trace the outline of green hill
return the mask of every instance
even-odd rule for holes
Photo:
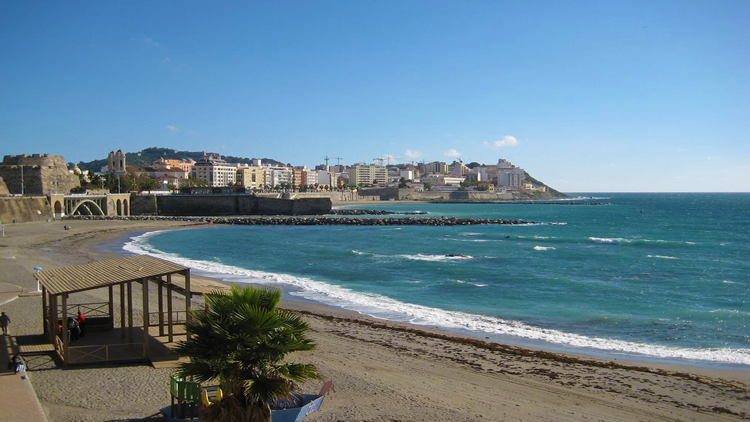
[[[220,155],[216,153],[200,151],[201,152],[187,151],[183,151],[167,148],[151,147],[138,152],[126,152],[127,166],[147,167],[160,158],[168,159],[187,160],[192,160],[197,161],[203,158],[205,154]],[[78,167],[83,170],[88,170],[92,172],[99,172],[101,168],[107,165],[107,158],[86,162],[78,162]],[[231,163],[241,163],[250,164],[254,158],[247,158],[221,155],[223,159]],[[267,158],[261,158],[264,163],[276,165],[282,165],[283,163]]]

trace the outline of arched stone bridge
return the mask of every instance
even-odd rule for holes
[[[130,215],[130,194],[125,193],[121,194],[107,193],[109,194],[71,194],[67,195],[55,194],[50,195],[50,205],[55,218],[60,218],[67,215],[90,215],[113,216],[125,216]]]

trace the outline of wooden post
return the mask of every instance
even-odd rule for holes
[[[148,282],[148,278],[142,278],[142,291],[143,313],[143,355],[144,361],[148,356],[149,330],[149,303]]]
[[[158,311],[159,335],[164,337],[164,315],[163,302],[164,280],[159,276],[158,283]],[[167,277],[168,283],[171,278],[171,274],[168,274]]]
[[[48,319],[49,313],[47,307],[47,295],[46,288],[42,285],[41,289],[42,293],[41,292],[42,298],[42,313],[43,329],[43,333],[48,333],[48,329],[50,325],[49,322],[45,324],[44,322],[49,320]]]
[[[125,303],[126,305],[125,283],[120,283],[120,320],[121,338],[125,338],[126,334],[126,324]]]
[[[63,356],[63,366],[67,366],[69,362],[69,346],[70,336],[67,319],[67,293],[62,293],[62,314],[63,328],[62,332],[63,336],[63,348],[62,352]]]
[[[111,319],[112,323],[112,327],[109,328],[112,329],[114,328],[114,286],[109,284],[108,289],[108,294],[109,302],[108,311],[108,315]]]
[[[167,292],[168,324],[168,339],[169,343],[173,343],[173,313],[172,296],[173,288],[171,283],[171,279],[168,279],[169,283],[167,286]]]
[[[48,312],[49,324],[49,329],[48,334],[50,342],[54,345],[56,345],[57,327],[58,314],[57,303],[57,295],[50,295],[50,304]]]
[[[133,297],[132,280],[127,283],[127,291],[128,323],[128,342],[133,344]]]
[[[191,318],[190,312],[191,308],[191,297],[190,274],[190,270],[186,268],[185,273],[185,289],[186,311],[186,322],[189,322]],[[190,337],[190,332],[186,331],[186,337],[189,341]]]

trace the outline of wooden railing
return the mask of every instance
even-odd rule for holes
[[[145,359],[143,343],[124,343],[120,344],[103,344],[87,346],[69,346],[68,351],[68,364],[95,363],[100,362],[123,361],[137,361]]]
[[[67,306],[67,315],[73,317],[77,316],[79,311],[88,317],[105,317],[109,316],[109,302],[95,302],[93,303],[69,304]],[[58,315],[61,315],[62,305],[58,303]]]
[[[172,311],[172,324],[184,324],[187,320],[187,311]],[[149,326],[159,326],[159,312],[149,312]],[[163,312],[162,315],[164,324],[168,324],[168,320],[169,312]]]

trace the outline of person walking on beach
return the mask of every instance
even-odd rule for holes
[[[11,320],[9,317],[5,312],[1,312],[0,315],[0,324],[2,327],[3,335],[8,335],[8,329],[10,322],[11,324]]]

